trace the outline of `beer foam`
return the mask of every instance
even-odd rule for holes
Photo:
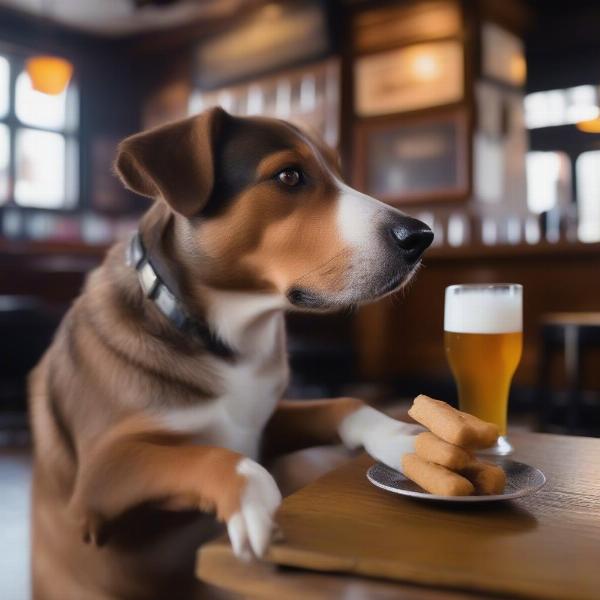
[[[521,288],[517,286],[496,288],[481,286],[465,287],[451,286],[446,289],[445,302],[444,331],[466,333],[505,333],[522,331],[522,297]]]

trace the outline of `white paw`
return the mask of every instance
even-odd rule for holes
[[[242,494],[240,505],[240,510],[230,517],[227,523],[228,534],[235,554],[240,558],[248,560],[253,555],[259,557],[263,555],[269,545],[274,525],[273,517],[281,502],[281,494],[273,478],[265,468],[249,458],[244,458],[237,465],[237,472],[246,478],[247,482]]]
[[[339,433],[342,440],[347,447],[354,448],[362,445],[367,452],[375,459],[397,470],[401,467],[402,456],[406,453],[414,452],[414,439],[416,435],[424,430],[421,426],[414,425],[393,419],[370,407],[365,406],[345,418],[340,427]]]
[[[403,454],[415,452],[414,441],[415,437],[422,429],[413,432],[404,428],[403,423],[395,429],[390,429],[384,432],[369,434],[365,435],[364,446],[367,453],[377,460],[396,470],[401,470],[401,465]]]

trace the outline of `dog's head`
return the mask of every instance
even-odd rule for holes
[[[341,181],[336,157],[333,153],[288,123],[268,118],[237,118],[216,107],[197,116],[130,137],[120,144],[116,167],[126,186],[135,192],[167,202],[174,213],[178,242],[185,247],[186,260],[196,271],[203,284],[221,289],[277,292],[293,306],[305,309],[321,309],[350,305],[375,299],[398,288],[411,277],[419,263],[422,253],[432,242],[433,234],[425,224],[347,186]]]

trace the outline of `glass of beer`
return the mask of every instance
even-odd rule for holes
[[[507,427],[508,397],[512,378],[520,360],[522,351],[522,286],[518,284],[468,284],[447,286],[445,296],[444,337],[446,354],[457,385],[460,409],[498,426],[500,433],[498,444],[484,453],[503,455],[512,453],[512,447],[506,439]]]

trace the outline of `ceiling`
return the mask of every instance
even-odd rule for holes
[[[257,5],[276,2],[278,0],[0,0],[0,6],[37,16],[44,16],[71,28],[94,34],[117,37],[157,30],[164,30],[179,27],[201,21],[210,28],[211,21],[221,21],[230,17],[239,16],[239,12]],[[534,9],[538,17],[554,17],[563,18],[586,12],[586,9],[598,9],[599,4],[598,0],[525,0],[525,4]],[[366,3],[370,0],[341,0],[345,4]]]
[[[37,16],[45,16],[63,25],[86,32],[117,37],[154,30],[162,30],[180,26],[198,21],[218,20],[235,15],[238,11],[255,4],[252,0],[69,0],[0,0],[0,7],[6,7]]]

